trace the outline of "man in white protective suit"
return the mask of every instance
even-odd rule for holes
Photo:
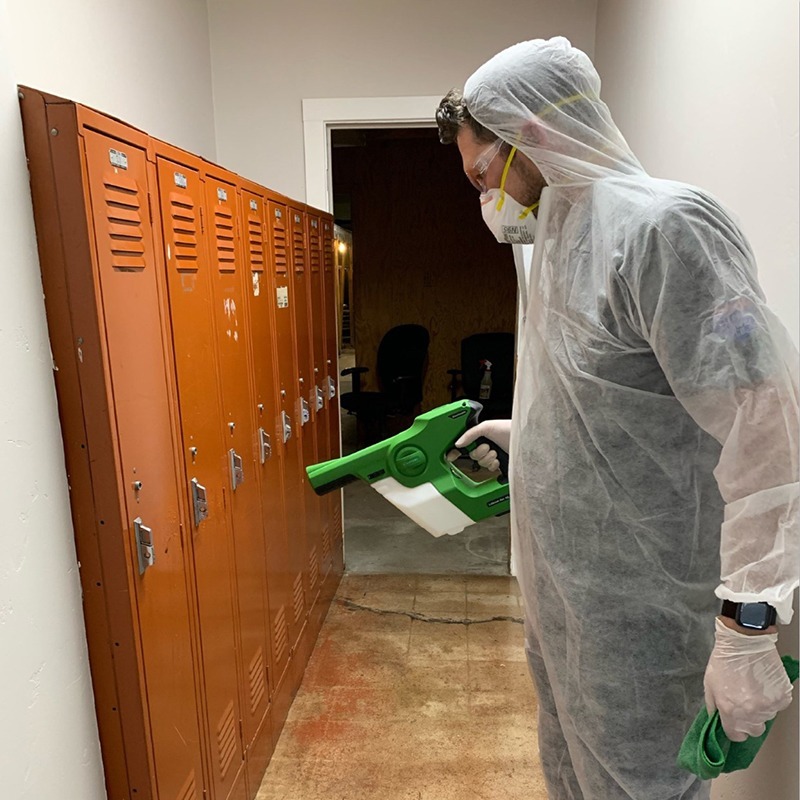
[[[524,313],[512,420],[481,423],[458,441],[460,447],[482,434],[511,452],[512,530],[526,617],[526,650],[539,698],[539,742],[543,769],[552,800],[672,800],[709,797],[710,785],[675,765],[680,744],[702,704],[719,711],[725,732],[734,742],[763,733],[766,722],[791,703],[792,689],[777,652],[777,625],[791,622],[793,591],[798,585],[798,390],[796,349],[765,301],[749,244],[731,216],[708,193],[687,185],[650,177],[639,164],[600,98],[600,80],[588,57],[563,38],[524,42],[499,53],[443,99],[436,114],[442,142],[456,142],[469,180],[479,190],[483,219],[500,242],[535,244],[529,279],[523,290]],[[495,452],[483,444],[473,454],[484,466],[497,468]]]

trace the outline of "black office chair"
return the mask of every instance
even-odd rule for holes
[[[391,328],[383,337],[378,348],[376,369],[380,391],[361,391],[361,375],[369,371],[366,367],[358,366],[341,371],[341,376],[352,375],[352,391],[342,394],[340,398],[341,406],[359,418],[359,439],[377,441],[388,436],[387,420],[391,417],[412,417],[418,412],[422,399],[422,390],[430,338],[428,331],[424,327],[414,324],[405,324]]]
[[[451,377],[450,388],[452,402],[463,397],[475,400],[484,405],[480,420],[511,418],[513,399],[514,369],[515,352],[514,333],[478,333],[463,339],[461,343],[461,369],[451,369],[447,371]],[[485,360],[491,362],[491,393],[488,399],[480,399],[480,385],[483,377]]]

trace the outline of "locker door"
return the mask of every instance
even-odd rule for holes
[[[252,380],[246,319],[244,281],[246,277],[240,246],[240,224],[235,186],[208,172],[205,181],[206,202],[209,222],[213,308],[223,410],[223,431],[228,472],[226,495],[233,526],[242,664],[241,711],[246,748],[252,744],[268,706],[268,668],[270,657],[267,628],[266,565],[259,486],[259,450],[253,416]]]
[[[324,299],[322,234],[320,217],[309,212],[307,216],[310,274],[309,314],[311,325],[316,423],[317,461],[329,460],[329,417],[330,403],[327,397],[327,370],[325,361],[326,327]],[[330,514],[332,508],[329,496],[318,499],[320,519],[320,571],[323,578],[328,574],[332,561]]]
[[[222,437],[212,316],[210,270],[201,230],[201,210],[203,203],[203,185],[197,170],[159,157],[158,162],[159,195],[177,377],[185,475],[189,504],[198,609],[202,643],[201,654],[204,674],[209,746],[215,797],[226,798],[243,760],[243,747],[238,726],[239,710],[233,593],[234,554],[226,518],[223,494],[226,479],[224,442]]]
[[[301,404],[299,410],[303,459],[303,467],[317,462],[315,393],[313,375],[313,349],[310,329],[311,323],[309,315],[310,302],[310,271],[307,267],[308,251],[305,225],[305,212],[301,209],[290,206],[292,284],[294,291],[294,324]],[[303,491],[306,513],[306,531],[307,563],[306,567],[309,607],[314,605],[320,586],[320,558],[321,532],[318,496],[312,491],[304,471],[302,471]]]
[[[282,423],[278,402],[277,369],[272,328],[273,302],[273,277],[267,267],[268,248],[265,224],[265,200],[260,196],[243,190],[241,194],[245,236],[244,251],[250,278],[248,284],[250,289],[246,294],[253,355],[256,413],[259,441],[259,461],[263,523],[267,552],[268,588],[274,688],[283,678],[289,662],[289,635],[288,622],[290,611],[292,575],[286,531],[283,479],[284,449],[282,445]]]
[[[122,487],[127,524],[123,531],[107,531],[106,536],[123,535],[129,540],[144,670],[142,685],[146,687],[155,784],[158,800],[183,800],[202,796],[203,785],[188,598],[183,552],[183,538],[165,358],[164,329],[159,309],[159,286],[148,203],[146,154],[142,150],[88,130],[83,137],[96,243],[108,362],[113,389]],[[131,787],[132,791],[147,796],[148,787]]]
[[[286,205],[270,199],[267,206],[270,252],[274,275],[271,300],[274,312],[274,340],[276,345],[281,425],[280,445],[282,449],[284,469],[284,492],[291,573],[291,612],[289,616],[292,649],[296,648],[304,628],[307,607],[306,602],[306,532],[302,453],[298,407],[300,403],[299,379],[294,340],[294,309],[295,299],[289,266],[288,213]]]
[[[323,302],[325,310],[325,347],[327,376],[328,417],[329,429],[328,458],[332,459],[340,457],[340,435],[341,415],[338,390],[339,362],[338,358],[339,350],[338,333],[340,329],[338,320],[337,281],[335,266],[333,220],[328,217],[322,217],[323,235],[322,239],[323,253]],[[342,504],[341,491],[330,494],[332,550],[342,559]]]

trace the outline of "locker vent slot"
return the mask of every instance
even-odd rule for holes
[[[249,667],[250,709],[254,715],[266,693],[266,679],[263,648],[259,648],[256,654],[252,660]]]
[[[141,214],[140,191],[135,181],[120,174],[107,174],[104,179],[104,194],[108,226],[107,231],[113,269],[126,272],[137,272],[143,270],[146,266]]]
[[[173,254],[178,272],[195,272],[198,268],[198,251],[197,218],[193,200],[190,195],[178,192],[170,192],[169,198],[170,208],[170,218],[174,250]]]
[[[186,782],[177,795],[175,800],[198,800],[196,780],[194,771],[192,771],[189,776]]]
[[[226,709],[218,726],[217,733],[218,757],[221,777],[224,778],[233,761],[236,749],[236,724],[233,701],[231,701]]]
[[[316,587],[319,579],[319,559],[316,544],[311,550],[309,556],[309,579],[312,590]]]
[[[261,222],[260,218],[253,214],[248,214],[248,243],[251,269],[255,271],[264,271],[264,241]]]
[[[304,610],[304,600],[302,578],[302,574],[298,574],[294,580],[293,589],[293,606],[295,622],[299,623],[303,616]]]
[[[295,271],[304,271],[305,267],[305,252],[303,231],[295,227],[292,232],[293,240],[293,263]]]
[[[323,565],[329,564],[331,556],[331,540],[330,531],[328,527],[323,530],[322,537],[322,559]]]
[[[226,205],[216,205],[214,211],[215,244],[218,268],[221,272],[235,272],[235,255],[234,222],[232,212]]]
[[[286,231],[276,218],[273,225],[273,240],[275,263],[275,268],[277,273],[284,274],[287,272],[287,248]]]
[[[319,271],[321,263],[320,240],[318,230],[312,227],[309,238],[310,264],[311,270],[315,272]]]
[[[334,264],[334,243],[333,239],[330,235],[326,234],[324,238],[323,247],[323,252],[325,272],[332,272]]]
[[[275,617],[275,628],[274,632],[275,652],[275,658],[276,664],[282,664],[287,655],[288,645],[288,634],[286,618],[285,607],[281,606]]]

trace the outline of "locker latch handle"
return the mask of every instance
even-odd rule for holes
[[[259,428],[259,438],[260,460],[261,464],[263,464],[270,458],[272,453],[270,436],[267,433],[263,428]]]
[[[324,405],[324,394],[323,390],[319,386],[315,386],[316,404],[316,411],[323,409]]]
[[[308,401],[305,400],[305,398],[300,398],[300,406],[301,426],[303,426],[310,421],[310,407]]]
[[[141,517],[137,517],[134,521],[134,529],[140,575],[144,574],[147,568],[155,563],[155,554],[152,533],[152,529],[144,525]]]
[[[327,379],[328,385],[328,398],[332,399],[336,397],[336,383],[334,379],[329,375]]]
[[[232,447],[229,451],[232,489],[235,491],[240,484],[244,482],[243,458],[237,454],[235,450]]]
[[[202,521],[208,518],[209,514],[206,488],[200,484],[196,478],[192,478],[191,484],[195,526],[198,528]]]
[[[281,412],[282,423],[282,427],[283,443],[285,444],[291,438],[292,434],[291,417],[284,411]]]

